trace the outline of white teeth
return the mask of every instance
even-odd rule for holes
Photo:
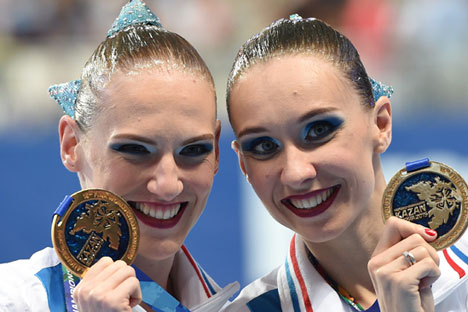
[[[314,208],[318,205],[325,201],[330,197],[333,192],[332,188],[322,192],[318,194],[307,199],[290,199],[291,204],[295,207],[301,209],[309,209]]]
[[[322,196],[319,194],[316,198],[317,202],[317,206],[318,205],[322,202]]]
[[[167,220],[173,218],[179,211],[181,207],[181,204],[175,204],[171,206],[163,208],[159,207],[153,207],[153,206],[142,203],[135,203],[135,208],[144,214],[151,217],[162,220]]]
[[[309,199],[309,203],[308,207],[315,207],[317,204],[318,206],[317,199],[314,197],[313,197]]]
[[[156,212],[155,218],[159,219],[163,219],[163,211],[159,209],[157,209]]]

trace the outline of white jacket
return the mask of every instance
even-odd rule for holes
[[[16,311],[20,312],[35,311],[65,311],[64,284],[61,264],[53,248],[46,248],[33,254],[31,258],[26,260],[19,260],[4,264],[0,264],[0,311]],[[174,279],[174,286],[181,298],[181,303],[191,311],[197,311],[212,312],[219,311],[226,302],[239,288],[238,283],[233,283],[222,289],[212,280],[194,260],[184,246],[176,255],[172,272]],[[145,284],[140,280],[143,296],[145,302]],[[136,306],[133,311],[144,311],[142,307]]]
[[[336,291],[326,282],[310,263],[303,239],[299,236],[293,235],[288,255],[285,263],[268,274],[245,287],[234,301],[223,310],[229,312],[249,311],[253,312],[262,311],[272,312],[277,311],[285,311],[297,312],[301,311],[312,312],[352,312],[356,311],[338,295]],[[433,285],[432,289],[436,306],[434,311],[443,312],[449,312],[453,311],[462,312],[468,311],[468,235],[464,235],[454,246],[439,252],[441,276]],[[376,312],[380,311],[376,302],[368,311]]]

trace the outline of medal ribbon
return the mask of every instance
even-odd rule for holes
[[[136,267],[137,266],[132,265],[136,272],[136,276],[140,282],[140,287],[142,292],[143,302],[150,306],[155,312],[189,312],[189,310],[163,288],[155,282],[148,276],[142,271]]]
[[[78,312],[78,307],[73,297],[73,293],[76,287],[80,281],[80,278],[79,278],[74,275],[62,264],[63,280],[64,289],[65,303],[66,311],[69,312]]]

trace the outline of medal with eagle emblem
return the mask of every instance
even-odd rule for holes
[[[82,277],[88,268],[98,261],[102,257],[107,256],[115,260],[124,260],[128,265],[132,263],[136,256],[139,238],[139,228],[136,218],[127,202],[117,195],[103,189],[88,189],[77,192],[70,196],[66,196],[54,214],[52,225],[52,242],[58,256],[61,261],[75,276]]]
[[[427,159],[407,163],[405,168],[394,175],[385,189],[383,197],[383,214],[384,220],[394,216],[422,225],[437,232],[438,236],[431,244],[437,250],[445,249],[454,243],[464,232],[468,224],[468,186],[461,176],[453,169],[447,165]]]

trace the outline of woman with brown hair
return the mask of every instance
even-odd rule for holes
[[[240,49],[228,78],[227,103],[230,121],[236,136],[233,147],[238,156],[241,169],[268,211],[277,221],[295,232],[284,264],[246,287],[227,311],[410,311],[465,311],[467,306],[468,284],[465,272],[468,268],[468,242],[465,236],[444,253],[438,252],[429,244],[437,238],[437,231],[393,217],[384,224],[381,214],[381,203],[386,185],[379,156],[390,146],[392,132],[391,89],[369,78],[354,46],[347,38],[322,21],[293,15],[288,19],[280,19],[249,39]]]

